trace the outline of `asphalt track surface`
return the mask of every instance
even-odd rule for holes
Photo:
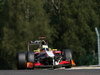
[[[66,70],[0,70],[0,75],[100,75],[100,69],[84,69],[74,70],[70,70],[64,69]]]

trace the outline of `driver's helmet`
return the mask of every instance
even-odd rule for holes
[[[48,45],[42,45],[42,47],[41,51],[45,51],[43,50],[49,51]]]
[[[42,48],[48,48],[48,45],[42,45]]]

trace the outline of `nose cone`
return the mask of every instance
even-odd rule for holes
[[[54,57],[54,53],[51,51],[46,51],[47,55],[50,57]]]

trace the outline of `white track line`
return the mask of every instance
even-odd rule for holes
[[[100,67],[94,67],[88,66],[90,67],[73,67],[69,69],[65,69],[68,70],[74,70],[85,69],[100,69]]]
[[[99,65],[98,67],[92,66],[81,66],[79,67],[74,67],[65,69],[64,67],[55,69],[53,70],[74,70],[87,69],[100,69]]]

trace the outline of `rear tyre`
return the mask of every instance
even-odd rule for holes
[[[27,63],[28,62],[34,63],[35,62],[34,57],[35,59],[34,52],[27,52],[27,57],[26,55],[27,59]],[[28,69],[31,70],[29,69],[34,69],[34,67],[30,68],[26,68]]]
[[[35,55],[34,57],[34,52],[27,52],[27,61],[30,62],[34,63],[35,59],[34,61]]]
[[[17,53],[17,68],[20,69],[26,69],[26,61],[27,63],[26,57],[26,53],[24,52],[19,52],[21,53]]]
[[[70,50],[63,50],[63,54],[62,54],[64,62],[65,61],[70,61],[70,64],[66,64],[65,68],[71,68],[72,66],[71,59],[72,61],[72,54]]]

